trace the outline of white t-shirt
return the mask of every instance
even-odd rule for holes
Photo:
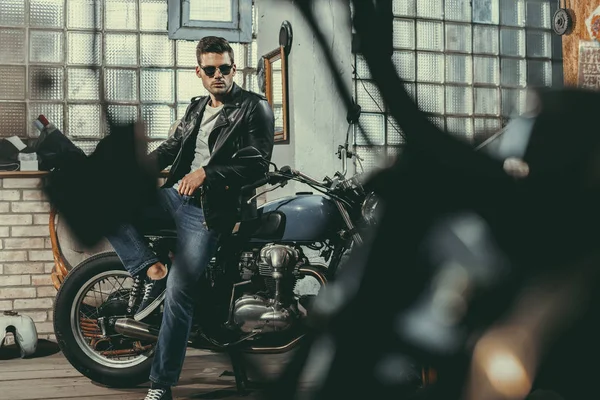
[[[195,153],[190,172],[193,172],[208,164],[211,156],[208,142],[209,136],[213,129],[219,114],[223,107],[223,104],[217,107],[213,107],[207,104],[205,108],[203,116],[198,133],[196,143]],[[181,181],[180,179],[173,187],[177,190]]]

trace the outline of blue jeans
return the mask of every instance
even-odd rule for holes
[[[177,251],[174,262],[168,275],[164,311],[150,376],[150,381],[166,386],[172,386],[177,383],[185,357],[198,291],[198,282],[217,249],[218,234],[205,228],[202,209],[196,205],[194,199],[189,196],[181,196],[174,188],[164,188],[159,191],[160,209],[154,212],[163,213],[160,218],[171,217],[177,228]],[[127,270],[134,276],[146,268],[158,261],[157,257],[146,245],[142,236],[133,224],[121,225],[116,232],[107,237]]]

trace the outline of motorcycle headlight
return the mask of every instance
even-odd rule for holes
[[[370,224],[374,224],[377,220],[377,211],[379,203],[379,199],[374,193],[370,193],[365,199],[361,207],[361,213],[363,218],[366,222]]]

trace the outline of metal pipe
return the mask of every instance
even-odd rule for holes
[[[300,343],[300,341],[304,338],[304,334],[296,337],[286,344],[281,346],[269,347],[259,347],[241,348],[240,351],[244,353],[259,354],[278,354],[283,353],[288,351]]]
[[[115,323],[115,331],[125,336],[140,339],[154,341],[158,340],[158,330],[143,322],[134,320],[130,318],[119,318]]]
[[[251,283],[251,281],[243,281],[245,282],[241,282],[235,283],[233,284],[231,296],[230,301],[229,313],[228,320],[226,324],[228,326],[232,326],[234,325],[233,320],[233,312],[235,296],[235,291],[237,287]]]
[[[344,207],[342,203],[337,200],[333,201],[336,205],[349,230],[354,231],[354,224],[353,224],[349,215],[347,211]],[[361,245],[364,243],[363,242],[362,238],[358,232],[355,232],[352,235],[354,241],[357,245]]]

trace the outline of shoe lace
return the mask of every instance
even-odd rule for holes
[[[161,397],[166,393],[166,389],[156,388],[158,389],[149,389],[149,390],[144,400],[161,400]]]
[[[142,285],[142,279],[140,275],[135,275],[134,280],[130,294],[128,304],[128,308],[131,309],[135,306],[135,303],[139,295],[140,289]]]
[[[153,281],[146,282],[144,290],[143,302],[148,300],[150,296],[154,283]]]

